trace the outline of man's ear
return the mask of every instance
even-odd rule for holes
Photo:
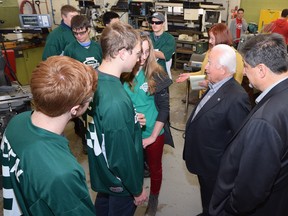
[[[63,20],[67,18],[68,17],[64,14],[62,14],[61,17]]]
[[[120,50],[119,53],[120,59],[123,61],[127,60],[126,59],[127,52],[125,48],[124,48]]]
[[[78,110],[79,112],[80,105],[75,105],[77,106],[73,106],[70,111],[72,117],[73,117],[77,116]]]
[[[262,64],[257,65],[258,71],[259,74],[261,78],[264,78],[266,76],[267,70],[268,69],[265,65],[261,63]]]

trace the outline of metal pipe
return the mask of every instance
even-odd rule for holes
[[[60,24],[56,24],[55,20],[55,16],[53,4],[52,0],[50,0],[51,10],[52,18],[54,25],[58,25]]]

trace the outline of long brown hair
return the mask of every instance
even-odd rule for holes
[[[149,47],[149,55],[144,64],[143,67],[145,75],[148,85],[148,91],[150,94],[154,94],[156,89],[156,87],[155,76],[159,76],[161,78],[164,74],[165,76],[165,72],[162,67],[162,66],[158,64],[155,55],[152,42],[149,36],[146,34],[141,33],[141,43],[142,43],[147,40]],[[133,83],[135,76],[139,70],[140,66],[140,61],[138,61],[133,69],[131,73],[123,73],[121,77],[122,81],[127,82],[132,90],[133,90],[134,87],[136,83]],[[159,75],[163,74],[162,75],[162,76]]]

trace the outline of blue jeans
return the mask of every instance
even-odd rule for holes
[[[131,196],[124,197],[111,195],[102,193],[98,193],[95,202],[96,215],[99,216],[133,216],[135,212],[136,208],[136,206],[134,203],[134,198]]]

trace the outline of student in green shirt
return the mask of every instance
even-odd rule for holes
[[[150,33],[150,37],[152,41],[155,52],[155,55],[158,60],[158,62],[163,68],[166,72],[170,69],[166,67],[166,62],[171,60],[172,57],[175,52],[176,46],[175,38],[169,33],[164,31],[165,17],[162,13],[158,12],[154,12],[152,16],[150,22],[153,32]]]
[[[72,33],[71,28],[71,19],[75,16],[79,14],[78,10],[72,6],[70,5],[65,5],[61,7],[61,19],[62,17],[61,23],[59,26],[49,33],[46,42],[42,56],[42,60],[46,60],[48,57],[56,55],[63,55],[64,50],[67,45],[73,41],[75,41],[75,38]]]
[[[88,127],[87,140],[90,175],[92,189],[97,192],[95,204],[97,215],[122,216],[133,216],[137,206],[143,204],[147,199],[146,191],[143,187],[143,151],[140,125],[138,121],[140,116],[136,114],[130,98],[125,91],[120,80],[120,75],[124,72],[131,71],[141,55],[140,34],[129,25],[120,22],[116,22],[106,27],[101,34],[100,42],[103,54],[103,59],[101,65],[96,69],[98,73],[98,86],[91,105],[91,109],[88,110]]]
[[[170,109],[169,102],[169,94],[168,87],[172,84],[172,80],[168,76],[160,65],[156,61],[152,43],[148,35],[141,35],[142,47],[142,54],[140,59],[131,73],[127,73],[122,76],[124,83],[124,87],[131,99],[137,112],[145,114],[146,121],[146,125],[141,128],[142,132],[143,146],[150,171],[150,193],[148,206],[144,215],[155,216],[158,204],[158,198],[162,182],[162,159],[164,143],[174,146],[174,145],[168,122]]]
[[[102,52],[101,47],[99,43],[90,39],[91,24],[90,23],[86,16],[82,15],[77,15],[72,18],[71,23],[71,27],[74,37],[75,35],[76,41],[71,42],[68,46],[67,45],[64,51],[64,55],[75,59],[87,65],[91,66],[95,69],[101,64],[102,60]]]
[[[4,215],[23,215],[25,216],[56,215],[79,216],[77,215],[94,216],[95,210],[87,188],[84,170],[72,154],[69,148],[69,142],[63,135],[64,128],[70,119],[81,115],[85,112],[96,88],[97,76],[93,69],[73,59],[63,56],[54,56],[40,63],[37,68],[33,71],[30,84],[35,110],[21,113],[12,118],[5,130],[1,145],[1,158],[3,174],[3,197]]]
[[[98,42],[91,40],[89,35],[91,30],[91,26],[89,20],[83,15],[77,15],[72,18],[71,23],[71,28],[76,40],[72,42],[65,48],[64,53],[65,56],[68,56],[94,68],[98,67],[102,61],[102,51],[100,46]],[[86,121],[86,116],[85,114],[81,117],[73,119],[75,126],[75,131],[79,136],[82,140],[83,147],[83,151],[86,155],[87,153],[86,137],[85,136],[86,130],[84,126],[83,120]]]

